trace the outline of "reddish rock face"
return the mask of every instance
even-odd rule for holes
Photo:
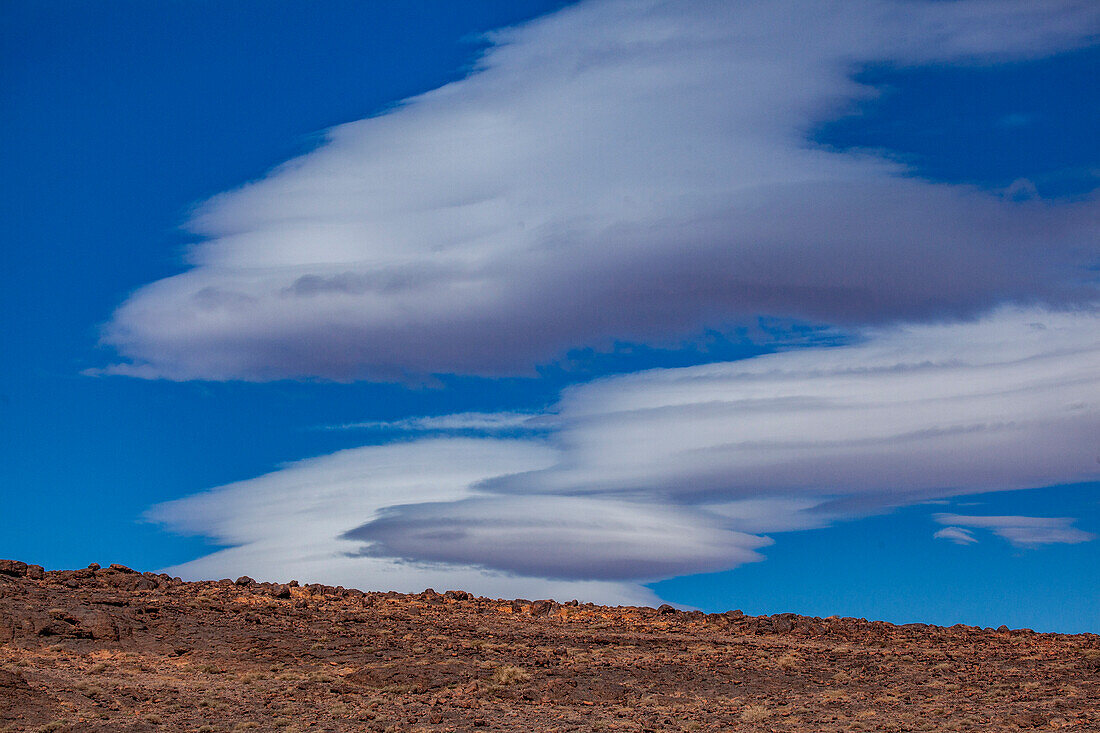
[[[546,730],[707,731],[1100,730],[1100,636],[1050,635],[1021,630],[888,624],[848,618],[808,618],[789,614],[755,617],[737,611],[707,615],[677,610],[478,598],[464,592],[368,593],[331,586],[222,581],[193,583],[118,566],[38,573],[26,563],[0,560],[0,730],[109,731],[287,730],[356,731],[542,731]]]
[[[27,564],[21,561],[5,560],[0,560],[0,574],[8,575],[18,577],[25,576],[28,568]]]

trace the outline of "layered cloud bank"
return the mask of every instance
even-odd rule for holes
[[[201,534],[231,547],[174,570],[190,576],[291,573],[361,586],[407,588],[460,584],[485,594],[572,597],[633,603],[651,598],[641,583],[663,577],[725,569],[759,559],[772,534],[820,526],[894,506],[961,494],[1100,480],[1096,438],[1100,429],[1100,312],[1004,309],[972,323],[871,328],[857,345],[799,350],[740,361],[608,378],[573,388],[541,419],[549,434],[520,439],[446,437],[447,429],[468,429],[469,416],[410,424],[412,432],[431,424],[439,434],[391,445],[345,451],[153,508],[149,517],[179,531]],[[971,529],[987,529],[1022,547],[1093,539],[1068,518],[990,517],[938,514],[939,537],[965,544],[976,540]],[[479,415],[479,426],[511,428],[515,415],[495,421]]]
[[[200,207],[190,225],[203,240],[189,253],[190,270],[139,289],[115,313],[103,335],[123,359],[107,371],[148,377],[264,380],[301,377],[390,380],[429,373],[516,374],[580,346],[606,346],[612,339],[664,344],[763,313],[859,327],[925,318],[972,316],[1006,300],[1068,304],[1093,298],[1085,267],[1095,264],[1100,204],[1096,197],[1073,203],[1021,202],[974,189],[923,182],[883,157],[825,150],[806,142],[811,129],[875,92],[852,79],[861,64],[990,64],[1037,57],[1095,42],[1100,29],[1100,4],[1084,1],[785,0],[762,3],[590,1],[492,37],[493,45],[469,78],[415,98],[385,114],[332,129],[324,146]],[[797,467],[770,483],[799,483]]]

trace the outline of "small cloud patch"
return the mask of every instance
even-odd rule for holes
[[[950,526],[937,531],[933,536],[933,538],[947,540],[959,545],[963,545],[976,544],[978,541],[970,530],[954,526]]]
[[[986,529],[1017,547],[1025,548],[1054,544],[1077,544],[1094,540],[1096,535],[1072,526],[1076,520],[1070,517],[988,516],[969,516],[941,513],[934,516],[937,523],[951,525],[937,532],[933,537],[955,541],[958,545],[976,542],[971,531],[961,528],[966,527]]]

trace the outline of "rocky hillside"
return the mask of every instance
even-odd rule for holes
[[[588,604],[478,598],[461,591],[407,595],[311,585],[257,583],[248,578],[194,583],[117,566],[51,572],[16,561],[0,561],[0,730],[82,731],[616,731],[805,731],[1100,730],[1100,636],[1056,635],[1020,630],[890,624],[849,618],[765,617]]]

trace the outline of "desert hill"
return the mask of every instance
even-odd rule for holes
[[[50,572],[21,562],[0,560],[0,730],[81,731],[736,731],[881,731],[1100,730],[1100,637],[959,626],[896,625],[849,618],[810,618],[788,614],[754,617],[735,611],[717,615],[662,609],[471,597],[467,592],[380,593],[317,585],[256,583],[250,578],[195,583],[117,566]]]

